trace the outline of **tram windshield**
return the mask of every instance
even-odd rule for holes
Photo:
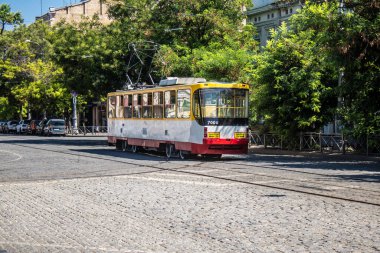
[[[194,96],[193,98],[194,104],[193,110],[195,118],[199,121],[199,120],[204,121],[204,119],[244,119],[248,118],[248,90],[242,89],[233,89],[213,88],[208,89],[200,89],[194,92]]]

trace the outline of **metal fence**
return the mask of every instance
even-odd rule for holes
[[[369,155],[380,155],[380,135],[373,134],[369,134],[365,136],[355,136],[352,134],[332,134],[314,133],[316,132],[301,133],[294,139],[290,140],[281,135],[274,133],[261,133],[253,131],[249,135],[250,145],[259,146],[264,146],[264,148],[270,148],[287,149],[289,143],[294,143],[293,148],[302,151],[336,152],[347,153],[357,153]]]
[[[99,136],[105,135],[103,136],[107,135],[108,128],[106,127],[108,126],[79,126],[76,130],[71,127],[68,127],[67,132],[68,135],[101,135]]]

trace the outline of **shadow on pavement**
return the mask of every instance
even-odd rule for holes
[[[302,173],[319,175],[325,177],[339,178],[345,181],[368,182],[380,182],[380,160],[363,157],[350,157],[346,155],[333,156],[319,155],[314,155],[310,156],[306,154],[300,155],[296,154],[296,155],[250,154],[247,160],[247,162],[253,165],[270,169],[289,171],[296,171]]]
[[[95,156],[103,156],[105,160],[106,159],[117,158],[125,158],[129,159],[138,160],[161,161],[165,161],[167,157],[164,157],[163,153],[155,152],[151,151],[147,152],[147,151],[135,153],[127,152],[125,152],[118,150],[106,148],[103,149],[70,149],[68,150],[76,152],[85,153],[87,157],[88,156],[94,157]],[[98,157],[96,158],[100,158],[102,157]]]
[[[8,144],[21,144],[44,145],[49,144],[53,145],[74,146],[103,146],[107,145],[107,141],[106,137],[90,138],[86,138],[86,139],[79,137],[61,137],[54,136],[50,137],[47,137],[39,139],[18,139],[0,140],[0,145],[1,143]]]

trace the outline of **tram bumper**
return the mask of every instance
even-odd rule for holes
[[[203,154],[247,154],[248,152],[248,140],[247,138],[241,139],[216,139],[204,138],[203,140],[203,144],[193,144],[192,147],[192,153]]]

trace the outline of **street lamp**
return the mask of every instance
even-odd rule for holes
[[[73,134],[78,134],[77,116],[76,108],[77,102],[77,93],[75,91],[71,91],[71,93],[73,104],[73,119],[72,117],[73,123]]]

